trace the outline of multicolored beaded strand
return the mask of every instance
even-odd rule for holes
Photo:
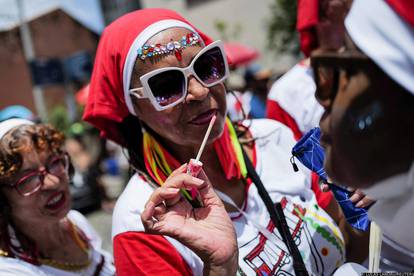
[[[157,43],[159,44],[144,45],[137,50],[138,56],[141,60],[145,60],[148,57],[156,57],[162,55],[167,55],[174,54],[179,61],[183,60],[181,54],[182,50],[190,46],[200,45],[201,40],[200,36],[196,33],[192,32],[194,33],[189,33],[181,38],[179,41],[171,41],[164,45],[164,44]]]

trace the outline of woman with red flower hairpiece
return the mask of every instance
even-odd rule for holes
[[[230,275],[237,273],[248,275],[285,273],[290,275],[329,274],[349,256],[358,258],[350,243],[343,216],[338,212],[330,216],[318,206],[307,175],[293,172],[289,164],[290,151],[295,142],[291,131],[279,123],[268,120],[251,120],[234,127],[226,116],[225,88],[223,83],[228,74],[228,65],[222,42],[212,40],[175,12],[163,9],[144,9],[123,16],[106,28],[99,44],[84,119],[102,130],[102,134],[124,146],[128,151],[131,165],[136,172],[119,198],[114,211],[112,232],[114,243],[115,264],[119,275]],[[203,171],[194,177],[186,173],[186,165],[180,166],[196,156],[209,122],[216,117],[202,157]],[[196,208],[186,201],[195,199],[181,196],[188,189],[198,191],[202,204]]]

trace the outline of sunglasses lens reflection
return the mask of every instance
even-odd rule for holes
[[[152,91],[153,95],[157,102],[161,106],[167,106],[177,101],[184,95],[185,91],[185,78],[182,72],[175,70],[170,70],[158,74],[148,79],[148,84]]]
[[[217,82],[222,80],[225,75],[225,65],[224,58],[221,52],[220,48],[216,47],[209,50],[203,54],[195,61],[194,66],[194,70],[197,75],[206,85],[210,85]]]
[[[185,76],[183,72],[179,70],[173,69],[156,74],[149,78],[147,82],[152,94],[160,107],[167,107],[182,99],[186,93],[185,89],[187,80],[187,76]],[[215,47],[208,50],[202,54],[194,61],[193,70],[203,85],[210,86],[222,81],[226,74],[226,64],[222,53],[219,47]]]

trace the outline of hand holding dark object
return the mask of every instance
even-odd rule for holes
[[[141,219],[145,228],[146,232],[153,234],[167,235],[176,239],[194,251],[204,262],[204,272],[210,275],[218,274],[228,275],[235,274],[237,269],[238,251],[236,236],[232,223],[226,211],[222,202],[214,191],[212,185],[202,170],[198,179],[186,173],[186,165],[183,165],[172,173],[162,186],[154,191],[147,203],[144,211],[141,215]],[[195,209],[181,196],[180,189],[184,188],[190,191],[193,187],[197,188],[204,205],[204,207]]]
[[[359,189],[354,190],[356,189],[349,188],[348,190],[352,192],[353,192],[353,194],[350,198],[350,199],[355,205],[355,207],[360,208],[364,208],[370,206],[373,202],[374,204],[375,200],[367,196]],[[329,185],[324,183],[321,186],[321,190],[324,192],[326,192],[330,190]]]
[[[375,200],[365,195],[360,189],[356,189],[354,192],[354,193],[350,198],[350,200],[354,203],[357,208],[364,208],[370,206]]]

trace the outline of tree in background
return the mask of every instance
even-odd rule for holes
[[[299,55],[300,51],[298,36],[296,29],[297,0],[274,0],[270,7],[272,16],[269,22],[268,27],[268,47],[275,52],[279,54],[288,53],[288,54]]]
[[[215,28],[218,32],[221,40],[223,41],[227,41],[236,40],[239,38],[242,31],[242,27],[240,23],[239,22],[235,23],[231,26],[230,27],[229,23],[224,20],[220,19],[218,19],[214,21],[214,26]]]
[[[66,107],[62,105],[56,105],[51,111],[49,115],[49,123],[51,124],[57,129],[67,135],[70,127],[70,121],[68,116],[68,112]]]

